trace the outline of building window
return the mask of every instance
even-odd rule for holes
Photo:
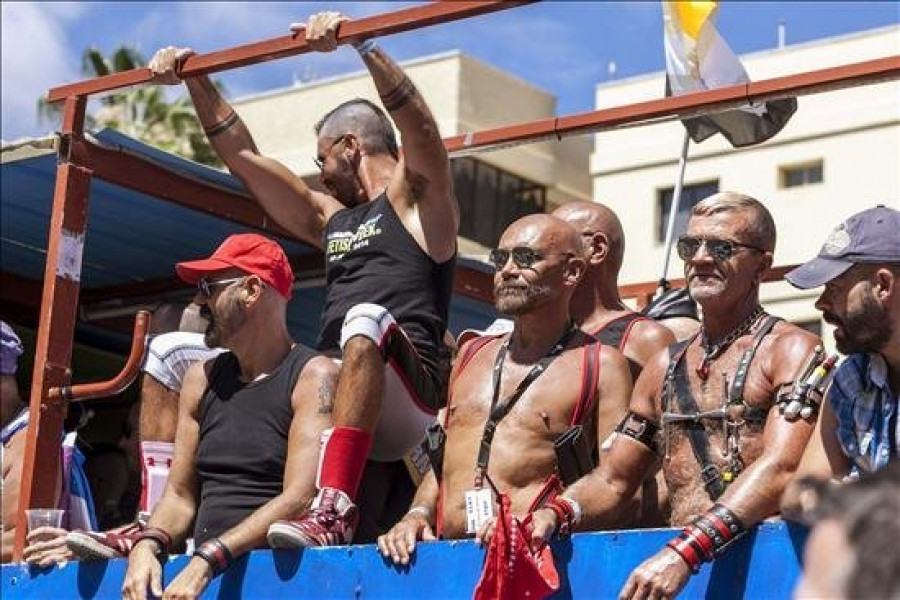
[[[719,191],[719,180],[714,180],[695,184],[683,186],[674,228],[674,239],[685,233],[692,208],[701,200]],[[674,187],[659,190],[657,194],[657,243],[664,243],[670,210],[674,192]]]
[[[464,157],[451,160],[455,192],[460,208],[460,235],[488,247],[495,247],[500,236],[507,226],[522,216],[544,212],[546,207],[546,188],[542,186],[492,166],[470,157]]]
[[[819,160],[813,162],[797,165],[781,167],[779,171],[779,180],[781,188],[790,188],[819,183],[823,182],[823,161]]]

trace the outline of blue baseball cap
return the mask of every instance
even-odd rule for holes
[[[900,211],[882,205],[878,205],[850,217],[831,232],[822,247],[817,257],[809,261],[785,275],[787,281],[797,288],[806,289],[822,286],[845,272],[856,263],[900,263]]]

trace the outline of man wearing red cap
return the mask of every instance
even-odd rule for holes
[[[297,513],[315,495],[314,470],[320,435],[329,425],[337,368],[332,360],[292,341],[287,329],[286,310],[294,274],[279,244],[253,233],[228,237],[209,258],[175,265],[180,279],[199,286],[195,301],[209,322],[205,337],[206,345],[230,350],[189,369],[182,385],[172,467],[165,491],[153,510],[147,527],[135,538],[123,587],[125,598],[145,598],[148,588],[156,597],[162,594],[161,566],[157,556],[167,555],[171,546],[193,536],[197,549],[186,567],[165,590],[175,597],[199,595],[212,578],[227,569],[238,555],[264,545],[269,524]]]
[[[298,238],[325,250],[327,292],[318,349],[341,355],[343,364],[335,398],[334,429],[323,437],[318,486],[320,491],[310,510],[297,521],[276,523],[270,532],[269,543],[278,547],[333,545],[351,542],[359,514],[354,503],[367,457],[384,462],[396,461],[417,445],[443,403],[448,357],[443,345],[451,291],[459,217],[447,152],[429,107],[404,72],[370,39],[356,44],[388,114],[365,99],[350,100],[329,111],[314,128],[318,136],[316,161],[326,193],[313,190],[279,162],[260,155],[247,128],[206,76],[187,79],[186,84],[210,142],[234,175],[239,177],[270,216]],[[318,52],[337,49],[337,30],[346,17],[334,11],[311,16],[304,32],[307,45]],[[191,50],[168,47],[157,52],[149,64],[160,83],[178,83],[179,62],[191,54]],[[391,121],[399,129],[404,151],[399,152]]]

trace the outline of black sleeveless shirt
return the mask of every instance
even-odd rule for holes
[[[455,258],[440,264],[433,261],[419,246],[400,220],[389,201],[385,192],[372,201],[336,212],[327,223],[324,240],[326,268],[327,291],[321,331],[317,346],[322,351],[339,349],[341,327],[346,312],[355,305],[362,303],[375,303],[388,309],[414,345],[425,367],[433,373],[437,372],[438,350],[442,344],[447,324]]]
[[[208,385],[200,404],[199,437],[196,466],[199,489],[199,503],[194,532],[195,541],[198,546],[210,538],[219,536],[245,519],[253,512],[282,492],[289,432],[293,416],[291,397],[303,367],[316,353],[298,343],[274,371],[261,380],[245,384],[239,380],[240,370],[235,354],[228,352],[214,358],[209,374]]]

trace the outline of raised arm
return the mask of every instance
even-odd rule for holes
[[[201,123],[212,146],[233,174],[240,179],[268,215],[295,236],[317,247],[322,248],[324,225],[331,214],[343,207],[333,197],[310,189],[299,177],[278,161],[261,155],[249,131],[239,116],[208,77],[200,76],[184,80]],[[191,49],[168,47],[158,51],[149,62],[157,83],[174,84],[181,81],[177,74],[181,62],[193,53]]]
[[[314,496],[316,467],[321,433],[331,425],[331,409],[337,378],[338,368],[332,360],[323,356],[319,356],[307,362],[294,389],[292,397],[293,418],[290,428],[282,493],[260,507],[244,520],[217,538],[208,541],[197,550],[204,553],[208,547],[211,553],[227,551],[232,557],[237,557],[255,548],[264,547],[268,528],[275,521],[290,518],[300,513]],[[166,589],[166,594],[175,597],[198,597],[217,573],[213,571],[211,562],[196,553],[188,564]]]
[[[426,252],[437,262],[442,262],[454,256],[460,212],[453,191],[449,159],[437,124],[423,97],[401,68],[371,39],[357,47],[370,74],[384,106],[400,133],[402,149],[398,167],[388,187],[388,196],[404,223]],[[335,48],[337,27],[348,18],[333,12],[312,16],[306,29],[306,39],[314,49],[327,50]]]

